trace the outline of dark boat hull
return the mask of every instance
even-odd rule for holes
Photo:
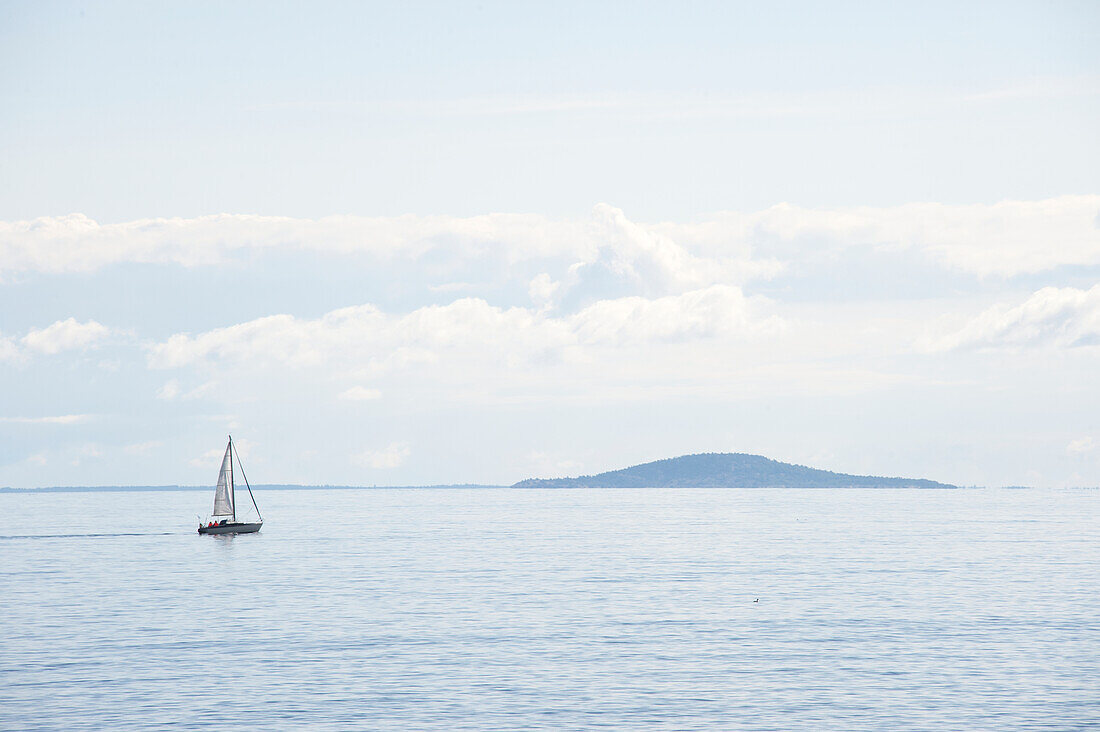
[[[199,535],[208,534],[224,534],[253,533],[258,532],[262,526],[262,522],[257,523],[229,523],[211,526],[199,526],[198,531]]]

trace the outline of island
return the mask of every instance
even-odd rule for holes
[[[539,479],[531,478],[513,484],[513,488],[813,488],[908,488],[953,489],[957,486],[926,479],[852,475],[781,462],[758,455],[738,453],[702,453],[660,460],[613,471],[570,478]]]

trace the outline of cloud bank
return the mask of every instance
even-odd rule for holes
[[[807,209],[784,203],[756,213],[721,213],[709,221],[690,224],[665,223],[653,227],[687,247],[704,251],[716,249],[731,241],[749,241],[766,250],[767,242],[790,242],[810,245],[815,238],[835,248],[870,245],[883,249],[915,249],[944,267],[985,277],[992,276],[1005,277],[1048,270],[1064,265],[1100,265],[1100,195],[1070,195],[1038,201],[1003,201],[995,204],[951,205],[936,203],[913,203],[892,207],[859,207],[828,209]]]
[[[618,276],[645,283],[639,294],[683,292],[717,282],[739,283],[774,276],[784,268],[781,259],[753,255],[779,242],[804,242],[815,237],[839,247],[863,245],[918,250],[942,266],[982,276],[1006,276],[1043,271],[1063,265],[1100,265],[1100,195],[1071,195],[1037,201],[1004,201],[993,204],[957,205],[914,203],[894,207],[804,208],[785,203],[757,212],[723,212],[698,222],[638,224],[610,205],[598,204],[587,219],[559,220],[533,214],[490,214],[468,217],[432,216],[365,217],[333,216],[315,219],[226,214],[189,218],[162,218],[103,225],[81,214],[0,223],[0,276],[26,272],[47,273],[88,272],[119,263],[152,263],[194,267],[226,262],[244,254],[285,250],[363,256],[380,261],[419,260],[433,253],[453,260],[474,262],[494,258],[512,264],[559,257],[584,267],[599,266]]]
[[[336,363],[362,363],[380,373],[386,366],[435,361],[442,352],[458,352],[517,363],[550,357],[580,347],[614,346],[776,332],[784,327],[781,318],[768,312],[768,300],[747,297],[735,286],[715,285],[707,288],[654,299],[631,297],[599,301],[573,314],[556,316],[530,308],[500,308],[476,298],[464,298],[442,306],[425,306],[403,315],[388,314],[371,304],[334,310],[317,319],[303,319],[287,314],[274,315],[194,335],[179,333],[149,347],[148,362],[152,368],[168,369],[220,361],[307,367]],[[370,391],[351,388],[341,396],[346,399],[372,398]]]
[[[1088,289],[1046,287],[1039,290],[1017,306],[998,304],[984,311],[960,329],[934,343],[933,350],[949,350],[963,348],[1020,348],[1046,346],[1069,348],[1100,345],[1100,284]]]

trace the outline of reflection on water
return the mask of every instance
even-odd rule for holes
[[[267,491],[261,500],[269,520],[259,534],[198,536],[189,517],[209,499],[205,493],[0,495],[0,510],[26,528],[1,537],[0,729],[210,728],[279,729],[770,729],[1077,729],[1100,718],[1100,547],[1096,532],[1100,493],[1093,491],[516,491],[504,490]],[[305,506],[326,506],[302,519]]]

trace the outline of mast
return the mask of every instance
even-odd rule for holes
[[[230,434],[229,439],[230,460],[229,463],[229,491],[232,514],[232,521],[236,523],[235,510],[235,489],[233,473],[232,448],[232,439]]]

